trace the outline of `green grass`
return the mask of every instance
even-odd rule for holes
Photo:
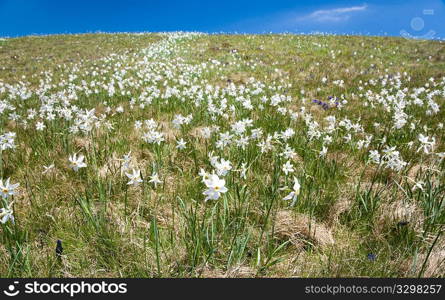
[[[0,93],[2,133],[16,132],[15,148],[1,151],[1,178],[20,184],[15,195],[2,200],[2,208],[13,202],[15,222],[0,224],[0,274],[4,277],[348,277],[442,277],[445,273],[443,226],[445,222],[445,163],[437,154],[445,152],[443,123],[445,119],[445,46],[443,42],[384,37],[299,35],[231,35],[90,34],[13,38],[0,42]],[[224,178],[228,191],[217,200],[205,201],[199,169],[213,170],[209,157],[210,152],[231,162],[232,168]],[[221,133],[231,131],[231,124],[244,119],[251,119],[253,126],[246,130],[261,129],[264,136],[240,148],[233,143],[221,149],[217,145]],[[384,150],[386,145],[395,146],[407,165],[398,172],[369,161],[369,150]],[[158,145],[143,141],[144,130],[135,128],[135,121],[157,120],[157,130],[164,133],[165,140]],[[122,170],[122,157],[130,151],[132,157],[131,166],[141,170],[143,182],[137,187],[127,185],[128,179]],[[80,109],[95,110],[91,130],[74,132],[73,128],[82,123]],[[402,100],[409,102],[403,109],[408,121],[401,129],[394,128],[394,110]],[[432,153],[417,152],[419,133],[436,138]],[[88,166],[75,172],[69,168],[68,156],[74,153],[84,154]],[[334,107],[324,110],[311,99],[328,102],[328,96],[348,101],[340,108]],[[295,207],[283,199],[293,186],[295,175],[301,186]],[[175,129],[172,122],[177,114],[192,115],[191,122]],[[219,128],[208,140],[199,135],[200,129],[215,126]],[[274,136],[291,127],[296,133],[285,141]],[[427,115],[429,98],[441,107],[435,115]],[[263,153],[258,145],[271,135],[271,149]],[[295,172],[286,175],[281,168],[289,159],[294,166]],[[281,155],[287,143],[296,154],[288,159]],[[64,248],[62,257],[56,257],[56,240],[61,240]],[[156,186],[149,181],[152,173],[158,173],[162,183]],[[185,150],[177,150],[175,142],[182,138],[188,143]],[[339,123],[345,119],[357,125],[354,131]],[[336,116],[336,125],[329,129],[327,116]],[[285,99],[276,105],[269,101],[277,95]],[[423,101],[421,105],[413,105],[414,93]],[[240,172],[243,162],[248,167],[245,179]],[[52,171],[43,174],[43,166],[54,164]],[[38,120],[46,124],[43,130],[35,130]],[[357,146],[369,136],[373,138],[361,148]],[[319,156],[324,145],[329,149],[325,157]],[[413,187],[419,181],[424,182],[423,190]]]

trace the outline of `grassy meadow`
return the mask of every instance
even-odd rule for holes
[[[156,34],[101,34],[34,36],[0,39],[0,276],[6,277],[444,277],[445,273],[445,111],[445,42],[385,37],[310,35],[210,35],[195,33],[160,33]]]

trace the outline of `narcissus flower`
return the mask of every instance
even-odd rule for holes
[[[202,168],[201,168],[199,172],[199,176],[203,177],[202,178],[202,182],[204,182],[205,184],[206,180],[209,180],[210,176],[211,175],[207,172]]]
[[[182,150],[186,148],[187,141],[186,143],[182,137],[181,139],[177,141],[177,145],[176,148],[180,150]]]
[[[69,155],[70,168],[77,172],[80,168],[83,168],[87,166],[87,165],[84,161],[84,157],[82,154],[77,157],[77,155],[76,153],[70,156]]]
[[[154,174],[150,176],[150,178],[149,182],[154,184],[155,188],[157,187],[157,184],[161,184],[162,182],[159,178],[158,174],[156,173],[152,173]]]
[[[300,193],[300,184],[297,178],[295,176],[294,179],[294,183],[292,191],[285,197],[284,196],[283,200],[292,200],[290,206],[294,206]]]
[[[10,196],[12,196],[16,194],[15,189],[20,185],[19,183],[13,184],[10,183],[10,178],[8,178],[4,183],[2,178],[1,180],[0,178],[0,190],[1,196],[5,199],[6,199]]]
[[[421,150],[423,150],[425,154],[431,153],[433,149],[435,144],[435,139],[436,138],[432,137],[430,142],[430,137],[429,137],[422,134],[419,134],[418,139],[421,144],[417,151],[418,152]]]
[[[122,163],[121,170],[124,171],[129,170],[132,157],[131,159],[131,152],[130,150],[127,154],[123,155],[123,158],[121,159]]]
[[[242,179],[246,179],[247,177],[247,172],[248,170],[247,163],[242,163],[242,164],[239,170],[240,174],[240,176]]]
[[[217,174],[220,176],[224,176],[232,169],[231,162],[227,160],[221,158],[221,160],[215,164]]]
[[[226,193],[228,189],[225,186],[225,181],[224,179],[220,179],[217,174],[211,174],[208,179],[204,182],[207,188],[203,193],[206,196],[205,201],[210,200],[218,200],[222,193]]]
[[[133,173],[125,173],[125,174],[129,179],[130,181],[126,184],[129,185],[133,185],[137,186],[140,183],[144,181],[141,178],[141,174],[140,170],[133,169],[132,172]]]
[[[295,171],[294,170],[292,163],[289,161],[287,161],[282,167],[282,169],[286,176],[287,175],[289,174],[287,173],[291,173]]]
[[[15,142],[16,133],[12,132],[7,132],[4,134],[0,135],[0,150],[13,149],[16,147]]]
[[[36,130],[41,131],[46,127],[44,123],[40,121],[36,123]]]
[[[328,150],[325,146],[323,146],[321,151],[319,153],[319,157],[325,157],[327,153],[327,149]]]
[[[55,166],[54,164],[50,164],[49,166],[43,166],[44,171],[42,171],[42,174],[46,174],[50,172],[52,171],[50,170],[53,170]]]
[[[11,220],[12,223],[14,223],[14,219],[12,207],[13,202],[12,202],[6,207],[8,208],[1,208],[0,211],[0,223],[4,224],[9,220]]]

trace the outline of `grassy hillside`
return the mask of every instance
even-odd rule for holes
[[[30,37],[0,40],[0,179],[1,202],[0,221],[0,275],[12,277],[319,277],[355,276],[376,277],[440,277],[445,275],[445,238],[442,234],[445,222],[445,133],[445,44],[441,42],[378,37],[269,35],[212,35],[173,33],[169,34],[101,34]],[[56,254],[56,243],[62,241],[63,252]]]

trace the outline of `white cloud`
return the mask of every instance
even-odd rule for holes
[[[368,7],[365,3],[364,5],[358,6],[347,7],[330,9],[328,10],[317,10],[307,15],[298,18],[299,21],[310,20],[318,22],[334,22],[347,21],[350,17],[352,13],[361,11],[365,11]]]

